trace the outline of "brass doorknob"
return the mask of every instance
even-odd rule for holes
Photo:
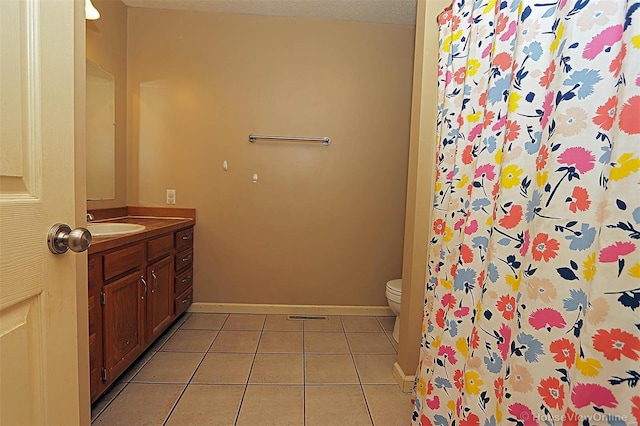
[[[92,240],[92,236],[89,230],[85,228],[77,228],[72,231],[69,225],[61,223],[57,223],[51,227],[48,233],[47,242],[49,250],[54,254],[63,254],[69,249],[75,252],[82,252],[88,249]]]

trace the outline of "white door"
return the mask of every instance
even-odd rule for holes
[[[46,237],[48,229],[57,221],[75,225],[74,130],[74,61],[78,60],[74,52],[75,3],[68,0],[0,0],[0,425],[80,424],[81,380],[86,380],[87,374],[78,370],[78,314],[76,282],[76,263],[81,255],[70,252],[56,256],[47,249]]]

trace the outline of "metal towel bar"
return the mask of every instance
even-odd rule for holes
[[[324,146],[328,146],[331,142],[329,137],[316,138],[302,137],[278,136],[256,135],[249,135],[249,142],[254,143],[258,140],[278,140],[293,141],[316,142],[321,142]]]

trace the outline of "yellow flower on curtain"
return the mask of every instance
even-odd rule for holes
[[[508,109],[510,113],[513,113],[519,109],[519,105],[518,103],[522,97],[517,91],[512,91],[509,96],[509,105]]]
[[[436,349],[440,347],[441,343],[441,341],[440,336],[436,336],[431,342],[431,347]]]
[[[419,394],[423,396],[425,395],[427,390],[427,386],[425,381],[421,376],[417,384],[417,390]]]
[[[593,278],[597,272],[596,257],[596,252],[590,254],[587,258],[583,263],[584,268],[583,273],[584,278],[590,283],[593,279]]]
[[[536,175],[536,182],[539,188],[540,187],[544,187],[548,181],[549,171],[545,171],[543,172],[537,172]]]
[[[483,10],[482,14],[487,14],[493,11],[495,7],[496,0],[489,0],[487,4]]]
[[[636,35],[631,38],[631,43],[636,49],[640,49],[640,34]]]
[[[452,43],[460,39],[461,38],[463,33],[462,30],[458,30],[446,38],[443,44],[443,47],[444,51],[448,53],[451,50],[449,50]]]
[[[589,377],[596,377],[599,373],[599,372],[603,367],[599,360],[593,358],[589,358],[583,359],[578,355],[577,357],[576,364],[577,369],[580,371],[582,375]]]
[[[472,395],[478,395],[480,392],[480,387],[484,384],[478,372],[472,370],[468,370],[470,371],[465,372],[465,386],[466,392]]]
[[[638,278],[640,278],[640,263],[635,263],[630,269],[628,273],[631,277]]]
[[[468,344],[466,339],[462,337],[461,337],[457,339],[456,343],[456,347],[460,353],[463,357],[467,357],[468,355]]]
[[[447,403],[447,408],[452,412],[454,412],[456,408],[456,405],[454,400],[449,400]]]
[[[481,65],[480,61],[476,59],[470,59],[467,64],[467,76],[474,76],[478,71]]]
[[[460,180],[456,186],[458,189],[466,187],[469,181],[469,178],[467,174],[463,174]]]
[[[511,164],[502,170],[501,181],[502,187],[509,189],[514,187],[520,185],[521,181],[520,175],[521,177],[523,170],[515,164]]]
[[[506,275],[505,278],[506,284],[510,286],[513,291],[513,292],[517,292],[520,286],[521,282],[521,274],[516,274],[515,276],[510,274]]]
[[[453,236],[453,232],[451,228],[449,227],[445,227],[444,237],[443,238],[444,242],[448,242],[452,240]]]
[[[448,280],[443,278],[439,280],[440,285],[444,287],[445,289],[450,290],[452,289],[453,284],[453,280]]]
[[[620,180],[625,178],[631,174],[640,171],[640,158],[633,157],[633,153],[625,153],[620,156],[611,170],[610,175],[610,179],[614,181]]]
[[[482,115],[482,111],[478,111],[478,112],[471,114],[467,115],[466,120],[469,122],[473,123],[478,122]]]
[[[550,50],[553,54],[554,53],[556,52],[559,46],[560,41],[563,39],[564,31],[564,23],[560,22],[556,31],[556,35],[554,40],[553,41],[550,46]]]

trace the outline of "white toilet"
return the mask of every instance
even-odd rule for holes
[[[386,292],[385,292],[388,302],[390,308],[396,316],[395,322],[392,335],[395,341],[399,343],[399,320],[401,300],[402,284],[402,279],[395,279],[386,283]]]

